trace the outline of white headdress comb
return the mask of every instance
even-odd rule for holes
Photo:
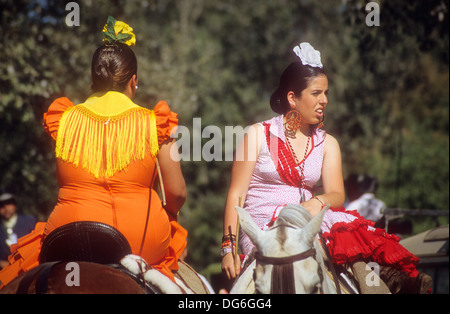
[[[314,49],[309,43],[305,42],[304,43],[300,43],[300,45],[295,47],[294,48],[293,50],[295,54],[299,57],[303,65],[310,65],[308,66],[323,68],[323,65],[322,65],[320,52]]]

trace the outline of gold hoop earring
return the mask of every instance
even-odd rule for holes
[[[325,116],[324,113],[321,120],[316,126],[316,128],[322,128],[324,125]]]
[[[286,112],[285,118],[286,122],[284,123],[285,135],[290,138],[296,138],[295,135],[297,131],[300,127],[301,126],[302,118],[301,113],[296,110],[290,110],[287,114]]]

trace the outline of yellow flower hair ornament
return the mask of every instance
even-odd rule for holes
[[[136,42],[136,38],[133,32],[133,28],[127,24],[121,21],[117,21],[113,16],[109,16],[106,24],[103,29],[103,37],[104,35],[103,41],[107,44],[114,44],[119,42],[125,44],[129,46],[134,46]]]

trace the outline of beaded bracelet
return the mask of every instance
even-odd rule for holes
[[[222,238],[222,242],[229,240],[236,240],[236,235],[232,234],[226,234],[228,235],[224,235]]]
[[[227,241],[222,242],[222,246],[221,246],[222,248],[227,247],[231,247],[235,242],[229,240],[225,240]]]
[[[221,249],[221,255],[222,257],[228,254],[228,253],[232,253],[233,251],[232,247],[225,247]]]
[[[221,251],[221,256],[225,256],[226,254],[231,253],[233,252],[233,248],[235,248],[236,244],[236,236],[232,234],[228,234],[228,235],[223,236],[222,240]]]
[[[234,246],[235,248],[235,242],[225,242],[222,244],[221,251],[221,256],[225,256],[226,254],[234,252],[233,251]]]
[[[313,199],[315,199],[319,201],[321,203],[322,207],[326,205],[316,196],[314,196]]]

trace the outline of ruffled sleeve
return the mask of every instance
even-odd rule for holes
[[[155,107],[154,110],[156,121],[158,140],[159,145],[160,145],[169,138],[175,132],[178,125],[178,114],[171,111],[168,104],[164,101],[160,101]]]
[[[75,105],[66,97],[62,97],[55,100],[50,106],[47,113],[44,113],[44,120],[43,125],[45,129],[46,133],[47,133],[55,140],[56,140],[61,118],[64,112]]]

